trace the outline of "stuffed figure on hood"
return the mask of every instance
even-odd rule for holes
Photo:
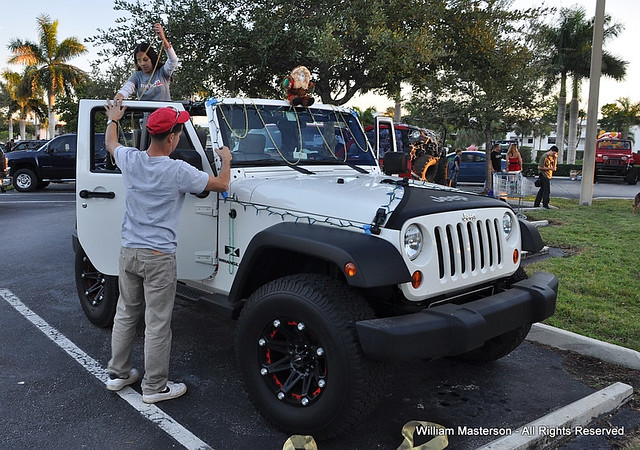
[[[298,66],[292,70],[291,74],[284,79],[283,85],[287,93],[287,99],[292,106],[297,106],[310,107],[314,102],[314,98],[310,96],[314,93],[315,85],[311,80],[311,72],[304,66]]]

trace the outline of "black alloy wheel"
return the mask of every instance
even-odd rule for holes
[[[287,433],[312,435],[316,439],[327,439],[345,432],[354,426],[374,408],[381,396],[383,365],[364,357],[359,344],[355,327],[355,321],[375,317],[364,299],[354,293],[343,283],[322,275],[306,274],[285,277],[271,282],[261,287],[252,295],[243,309],[237,328],[237,356],[244,384],[250,398],[265,418]]]
[[[105,275],[98,271],[93,265],[82,249],[76,253],[75,260],[75,274],[77,291],[83,311],[89,320],[98,327],[108,327],[112,325],[119,294],[118,281],[118,277]]]

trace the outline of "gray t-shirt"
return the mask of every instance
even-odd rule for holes
[[[127,99],[133,92],[137,92],[137,100],[166,101],[171,101],[170,88],[170,79],[178,64],[178,59],[172,46],[170,48],[165,50],[167,55],[167,60],[160,69],[155,70],[150,74],[145,74],[142,70],[138,70],[133,73],[119,92]]]
[[[126,190],[125,211],[122,226],[122,246],[130,248],[144,248],[169,253],[175,253],[177,242],[177,232],[181,210],[186,193],[200,193],[205,190],[208,180],[208,174],[199,170],[185,162],[167,157],[149,157],[147,152],[130,147],[118,146],[114,153],[115,160],[121,171]]]

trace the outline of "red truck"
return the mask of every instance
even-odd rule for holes
[[[622,139],[621,133],[617,132],[604,132],[600,134],[596,143],[595,176],[595,181],[603,181],[611,179],[621,180],[631,185],[635,185],[638,180],[640,168],[640,155],[633,152],[633,146],[630,140]]]

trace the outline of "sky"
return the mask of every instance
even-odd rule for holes
[[[20,72],[23,68],[6,63],[10,55],[7,45],[11,39],[17,38],[36,42],[38,38],[36,17],[46,13],[51,19],[58,19],[58,38],[76,37],[87,46],[89,53],[70,62],[83,70],[90,70],[90,61],[97,59],[97,51],[91,44],[84,42],[85,38],[96,35],[98,29],[106,30],[116,25],[115,20],[119,17],[126,17],[129,13],[113,10],[113,0],[66,0],[62,2],[51,2],[51,0],[32,0],[22,6],[14,2],[12,7],[4,10],[5,19],[0,22],[0,71],[7,69]],[[606,0],[606,13],[612,16],[613,20],[624,24],[625,28],[621,35],[605,44],[605,49],[629,62],[626,79],[620,83],[603,77],[600,83],[599,107],[607,103],[611,103],[621,97],[629,97],[632,102],[640,102],[640,54],[637,36],[634,31],[640,23],[640,0]],[[357,106],[363,109],[373,105],[379,112],[394,105],[392,101],[379,96],[365,95],[352,100],[348,106]],[[546,6],[567,7],[582,5],[590,18],[595,14],[596,0],[546,0]],[[542,0],[514,0],[514,7],[523,8],[542,5]],[[588,99],[588,85],[584,85],[582,91],[581,105],[585,110]],[[152,35],[151,23],[148,34]],[[170,30],[166,30],[170,41]]]

